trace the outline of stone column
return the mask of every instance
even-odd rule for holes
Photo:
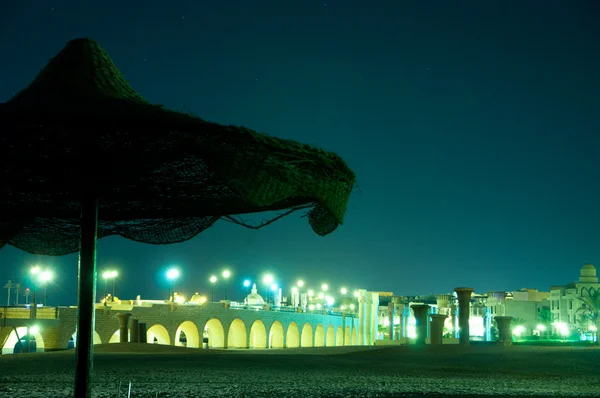
[[[119,313],[118,312],[117,317],[119,320],[120,342],[123,343],[127,343],[128,341],[128,322],[131,315],[131,313]]]
[[[131,339],[130,339],[132,343],[136,343],[139,342],[139,320],[137,319],[132,319],[131,322]]]
[[[142,343],[147,343],[147,326],[145,322],[139,322],[138,327],[138,334],[139,342]]]
[[[371,310],[370,308],[371,318],[371,332],[370,334],[371,338],[370,345],[374,345],[378,335],[379,315],[379,294],[376,292],[370,292]]]
[[[453,289],[457,293],[459,305],[458,317],[459,329],[459,344],[464,345],[469,345],[470,341],[469,339],[470,337],[469,318],[470,314],[470,303],[471,295],[475,290],[472,288],[463,287]]]
[[[431,305],[425,304],[415,304],[411,306],[413,310],[416,321],[416,338],[415,343],[418,345],[425,345],[426,341],[427,333],[427,324],[428,312]]]
[[[388,303],[388,317],[389,323],[388,338],[393,341],[395,336],[394,333],[394,319],[395,305],[393,302],[389,302],[391,303]]]
[[[430,342],[433,346],[433,344],[442,344],[443,340],[443,332],[444,322],[447,317],[447,314],[437,314],[431,314],[430,317],[431,321],[430,326]]]
[[[452,334],[453,338],[458,338],[458,322],[457,318],[458,310],[456,305],[452,304],[450,309],[451,313],[452,321]]]
[[[512,344],[512,338],[510,326],[512,321],[513,317],[509,316],[497,316],[493,318],[495,319],[498,327],[498,343],[507,346]]]
[[[367,329],[367,305],[366,290],[360,288],[358,300],[359,310],[358,316],[359,320],[358,341],[358,345],[366,345]]]
[[[484,323],[484,335],[485,341],[491,341],[491,308],[486,306],[485,308],[484,306],[484,315],[483,319]]]

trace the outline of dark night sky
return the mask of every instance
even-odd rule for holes
[[[339,153],[358,174],[361,191],[353,194],[344,225],[325,239],[315,235],[304,218],[294,215],[260,231],[251,231],[222,222],[189,242],[168,246],[143,245],[112,236],[99,241],[98,268],[115,267],[122,273],[117,284],[118,297],[165,298],[164,270],[173,263],[184,272],[177,290],[188,295],[194,291],[207,292],[207,278],[227,265],[234,271],[230,297],[242,297],[241,280],[271,271],[284,286],[299,276],[312,283],[395,292],[400,295],[447,292],[460,285],[474,286],[479,292],[536,287],[543,289],[574,280],[583,262],[600,263],[599,161],[600,57],[600,7],[596,1],[339,1],[285,0],[155,1],[51,1],[3,0],[0,6],[0,101],[6,101],[32,81],[36,74],[71,38],[90,37],[101,43],[136,90],[150,101],[221,123],[243,125],[281,137],[295,139]],[[36,257],[9,247],[0,250],[0,282],[23,277],[31,264],[38,263],[54,268],[57,278],[48,291],[50,305],[76,303],[77,256]]]

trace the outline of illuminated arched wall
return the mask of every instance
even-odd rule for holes
[[[99,334],[94,330],[93,341],[93,345],[102,344],[101,339]],[[73,347],[76,347],[77,337],[77,332],[76,332],[72,334],[73,343]]]
[[[181,333],[185,334],[186,340],[186,347],[193,348],[200,348],[200,337],[198,329],[195,323],[191,321],[183,321],[179,326],[176,331],[175,338],[175,345],[180,346],[184,345],[180,341]]]
[[[27,327],[17,327],[16,330],[12,330],[4,343],[2,347],[2,354],[13,354],[16,346],[19,342],[19,337],[21,340],[26,339],[27,331]],[[36,352],[40,352],[44,351],[44,343],[43,339],[39,331],[31,334],[35,340],[35,347]],[[27,348],[24,346],[26,353]]]
[[[296,348],[300,347],[300,335],[298,327],[296,323],[294,322],[290,322],[287,329],[285,342],[287,348]]]
[[[342,327],[343,326],[338,326],[336,334],[335,343],[336,346],[343,346],[344,344],[344,331]]]
[[[208,338],[208,348],[224,348],[225,344],[225,334],[223,326],[220,320],[216,318],[208,320],[206,324],[205,324],[203,336]]]
[[[156,324],[147,329],[147,343],[153,344],[155,337],[157,341],[157,344],[164,345],[170,345],[170,338],[168,330],[164,326],[160,324]]]
[[[353,328],[352,331],[352,345],[358,345],[358,338],[356,330],[356,328]]]
[[[327,329],[326,337],[325,342],[326,346],[330,347],[335,345],[335,334],[334,330],[333,325],[330,324]]]
[[[312,327],[309,322],[305,323],[302,329],[301,338],[301,347],[313,347],[313,334]]]
[[[314,344],[315,347],[323,347],[325,344],[325,333],[324,328],[322,324],[318,324],[315,331]]]
[[[266,329],[264,324],[261,320],[257,320],[253,322],[251,327],[250,334],[249,348],[266,348],[267,344],[267,340]]]
[[[269,336],[269,343],[268,348],[284,348],[284,332],[283,325],[278,321],[274,321],[270,327]]]
[[[348,346],[351,345],[352,345],[352,337],[351,328],[348,326],[347,325],[344,339],[344,345]]]
[[[228,334],[227,343],[228,348],[247,348],[247,338],[246,327],[244,323],[241,319],[237,318],[232,321],[230,325]]]
[[[120,329],[117,329],[111,336],[108,342],[109,343],[120,343]],[[130,341],[130,331],[128,328],[128,341]]]

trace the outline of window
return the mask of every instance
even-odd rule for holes
[[[573,300],[570,300],[569,303],[569,309],[572,310],[573,308]]]

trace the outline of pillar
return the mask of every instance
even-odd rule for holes
[[[131,343],[135,343],[139,342],[139,320],[137,319],[132,319],[131,322]]]
[[[142,343],[147,343],[147,326],[145,322],[139,322],[138,327],[138,334],[139,342]]]
[[[394,319],[395,305],[393,302],[389,302],[391,303],[388,303],[388,313],[389,327],[388,334],[389,340],[393,340],[395,339],[394,330]]]
[[[443,344],[443,332],[444,322],[447,317],[447,314],[430,314],[430,342],[433,346],[433,344]]]
[[[498,343],[506,346],[508,345],[512,345],[512,338],[510,326],[512,321],[513,317],[509,316],[497,316],[493,318],[495,319],[498,327]]]
[[[371,329],[370,336],[370,345],[374,345],[378,335],[379,315],[379,293],[375,292],[369,292],[370,304],[370,317],[371,321],[370,325]]]
[[[451,313],[452,321],[452,334],[453,338],[458,338],[458,318],[457,320],[458,310],[456,304],[452,304],[450,309]]]
[[[416,321],[416,338],[415,343],[418,345],[423,345],[426,343],[427,331],[427,318],[430,305],[426,304],[415,304],[411,306],[413,310]]]
[[[464,287],[463,287],[453,289],[457,294],[458,301],[459,305],[458,312],[459,336],[459,344],[464,345],[469,345],[470,331],[469,323],[470,309],[470,303],[471,295],[475,290],[472,288]]]
[[[483,318],[484,322],[484,333],[485,341],[491,341],[491,308],[486,306],[485,308],[484,306],[484,314]]]
[[[359,289],[359,295],[358,299],[359,307],[359,315],[358,313],[359,321],[358,340],[358,345],[367,345],[366,339],[367,335],[367,303],[366,290],[362,289]]]
[[[131,313],[119,313],[118,312],[117,317],[119,320],[120,342],[125,343],[129,342],[128,341],[128,322],[131,315]]]

